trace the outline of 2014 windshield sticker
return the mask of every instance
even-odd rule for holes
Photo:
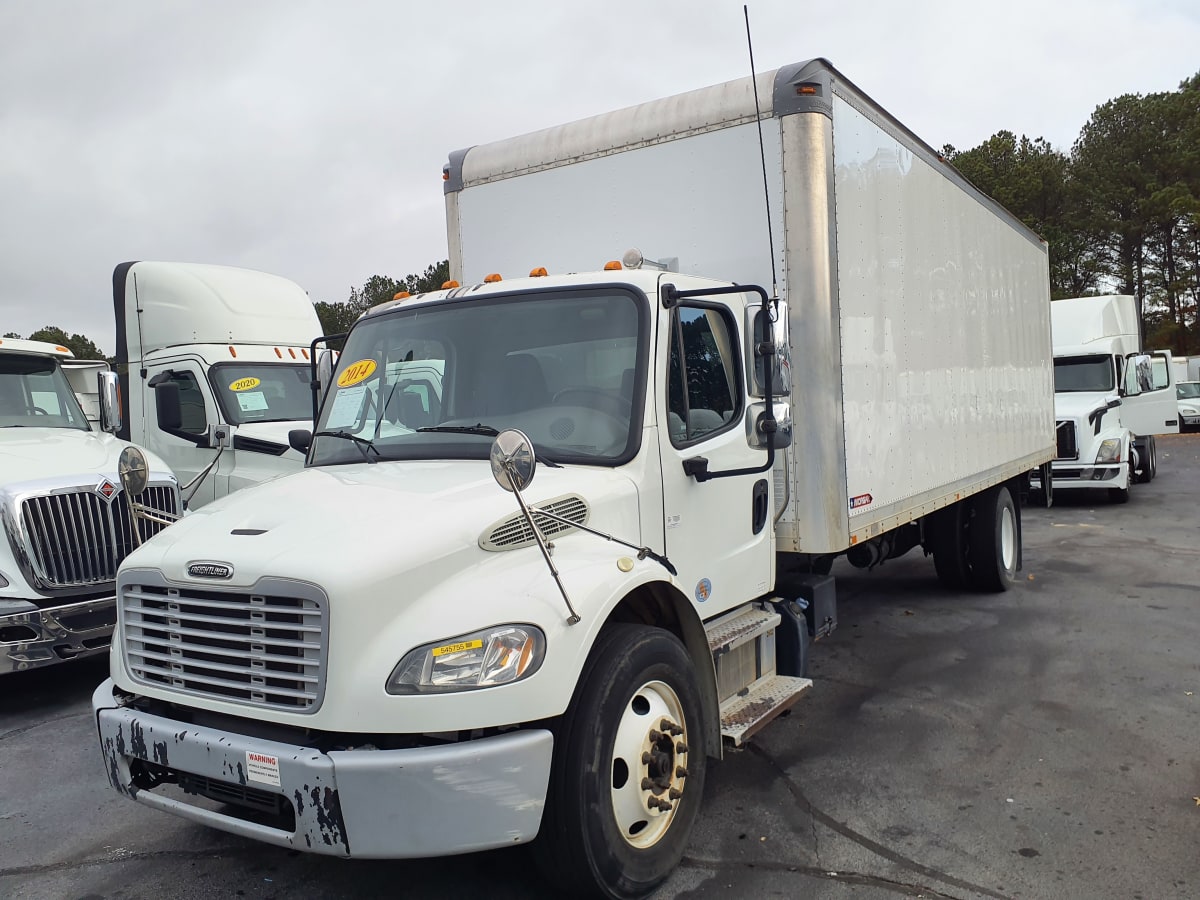
[[[873,502],[873,498],[871,494],[867,493],[850,498],[849,505],[851,509],[858,509],[869,505]]]
[[[229,391],[236,392],[247,391],[259,386],[261,383],[260,379],[255,377],[246,377],[233,381],[229,386]]]
[[[695,595],[698,602],[704,602],[711,596],[712,588],[711,581],[707,578],[702,578],[695,587]]]
[[[338,388],[344,388],[353,386],[362,382],[368,378],[376,371],[377,365],[373,359],[362,359],[353,363],[342,372],[337,381]]]

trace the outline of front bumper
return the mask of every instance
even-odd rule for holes
[[[445,745],[397,750],[359,749],[329,752],[197,726],[119,706],[109,678],[92,695],[104,764],[113,789],[141,803],[218,829],[284,847],[321,854],[360,858],[414,858],[466,853],[531,841],[540,827],[553,747],[552,732],[532,729]],[[154,780],[178,781],[183,797],[168,796]],[[198,793],[227,801],[220,810],[203,806]],[[260,811],[250,819],[234,814],[244,809]]]
[[[0,675],[39,668],[66,661],[104,653],[109,647],[116,618],[115,597],[104,597],[45,609],[31,607],[19,611],[0,613]]]
[[[1116,482],[1121,482],[1123,473],[1127,470],[1127,464],[1123,462],[1098,465],[1081,465],[1077,463],[1070,463],[1063,465],[1056,463],[1052,466],[1053,489],[1105,489],[1114,487]],[[1031,488],[1040,488],[1040,479],[1036,469],[1031,475]]]

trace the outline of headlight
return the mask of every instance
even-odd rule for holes
[[[545,654],[545,638],[542,630],[530,625],[503,625],[449,639],[415,649],[406,654],[394,669],[385,688],[391,694],[436,693],[486,688],[516,682],[533,674],[539,668]]]
[[[1096,464],[1120,462],[1121,444],[1121,439],[1107,439],[1102,442],[1096,457]]]

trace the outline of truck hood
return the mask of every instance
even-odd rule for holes
[[[1057,419],[1074,419],[1086,422],[1090,414],[1097,409],[1106,408],[1109,403],[1115,400],[1119,402],[1119,395],[1114,392],[1066,392],[1054,394],[1055,415]]]
[[[386,462],[306,469],[228,496],[194,511],[128,557],[122,569],[155,567],[170,581],[211,588],[213,580],[188,576],[188,565],[197,561],[216,562],[232,567],[234,574],[220,585],[249,587],[265,574],[317,583],[331,595],[376,590],[381,578],[394,578],[389,589],[399,596],[418,592],[419,572],[437,571],[439,578],[470,564],[509,555],[482,550],[479,539],[494,526],[519,514],[516,497],[495,485],[487,460]],[[585,467],[541,468],[524,497],[535,505],[571,495],[582,497],[589,509],[588,525],[638,543],[637,489],[629,476],[611,469]]]
[[[20,483],[52,481],[58,484],[78,485],[105,477],[117,483],[117,461],[121,452],[128,444],[108,433],[58,428],[0,428],[0,470],[3,474],[5,488]],[[172,477],[170,471],[160,459],[146,452],[152,482]]]

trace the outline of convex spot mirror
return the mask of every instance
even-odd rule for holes
[[[501,432],[493,441],[490,453],[490,463],[493,476],[499,486],[508,491],[524,491],[532,481],[536,470],[536,458],[531,440],[519,430],[511,429]]]
[[[148,466],[145,456],[140,449],[130,446],[121,451],[118,461],[118,477],[128,498],[135,498],[139,496],[145,491],[148,481]]]

